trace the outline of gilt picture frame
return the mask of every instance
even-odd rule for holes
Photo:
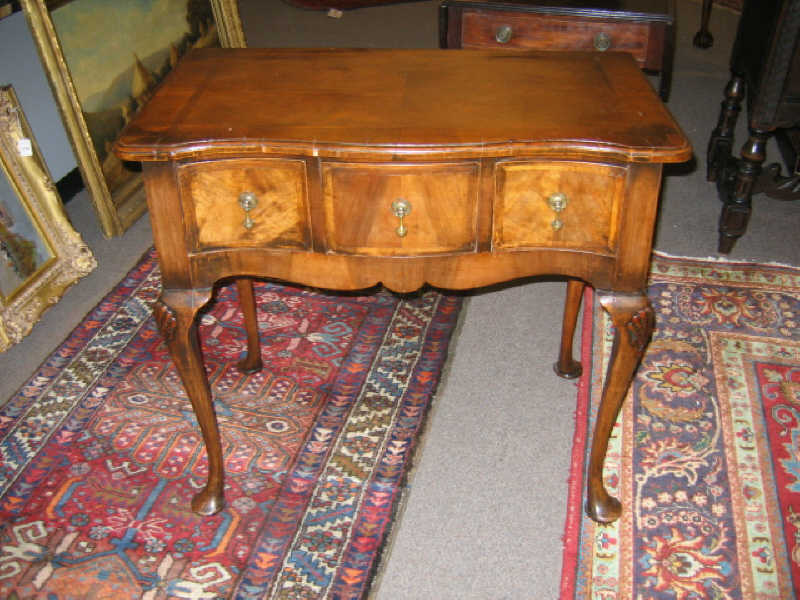
[[[96,261],[90,250],[69,222],[44,160],[12,86],[2,86],[0,90],[0,215],[0,353],[27,336],[45,310],[60,299],[65,290],[96,267]]]
[[[241,48],[246,45],[236,0],[137,0],[133,2],[108,2],[104,0],[22,0],[22,5],[55,97],[83,179],[92,201],[103,233],[108,237],[120,235],[146,211],[145,197],[138,165],[119,161],[111,150],[114,140],[126,123],[147,100],[160,80],[191,47],[206,45]]]

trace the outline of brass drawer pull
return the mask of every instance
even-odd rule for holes
[[[245,218],[243,225],[245,229],[250,230],[254,226],[254,222],[251,217],[250,212],[253,208],[255,208],[258,202],[256,195],[252,192],[246,191],[239,195],[238,201],[245,214]]]
[[[495,39],[498,43],[502,44],[506,44],[511,41],[513,35],[513,31],[511,26],[507,25],[503,25],[498,28],[495,33]]]
[[[558,231],[562,228],[564,224],[560,217],[560,213],[566,208],[567,202],[567,196],[563,193],[557,192],[550,195],[547,199],[548,204],[555,213],[555,219],[550,223],[554,231]]]
[[[400,222],[396,230],[397,235],[402,238],[406,236],[408,231],[404,221],[404,219],[411,211],[411,203],[404,199],[400,198],[393,201],[391,206],[393,215],[399,218]]]
[[[599,32],[594,36],[593,43],[595,50],[602,52],[608,50],[611,46],[611,38],[607,33],[603,32]]]

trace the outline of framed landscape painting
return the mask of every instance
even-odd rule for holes
[[[156,86],[186,52],[196,47],[211,46],[240,47],[245,45],[236,0],[127,0],[123,3],[104,0],[22,0],[22,4],[54,92],[85,183],[93,202],[104,234],[109,237],[122,233],[145,211],[145,200],[138,164],[119,161],[111,150],[120,131],[152,94]]]
[[[0,352],[4,351],[29,333],[45,309],[57,301],[67,288],[95,268],[96,262],[91,252],[69,222],[12,86],[0,87],[0,194]]]

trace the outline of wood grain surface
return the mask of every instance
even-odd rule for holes
[[[197,248],[232,247],[249,245],[280,248],[304,248],[309,245],[305,161],[263,158],[213,161],[187,164],[179,168],[182,202],[185,203],[187,216],[193,217],[194,221],[189,227]],[[255,196],[257,204],[250,211],[251,227],[244,227],[246,214],[239,202],[240,194],[249,192]]]
[[[627,172],[626,168],[620,166],[591,163],[544,161],[535,163],[527,162],[504,162],[499,165],[495,209],[494,246],[498,248],[516,248],[544,246],[583,248],[611,252],[615,246],[618,214]],[[566,206],[559,214],[548,205],[548,198],[555,193],[565,194]],[[559,229],[554,228],[553,223],[557,218],[561,225]]]
[[[274,153],[367,160],[371,158],[437,159],[478,158],[488,155],[551,154],[639,161],[681,162],[691,153],[687,140],[629,54],[484,50],[212,49],[193,50],[170,75],[116,143],[116,152],[124,159],[146,161],[248,153]]]
[[[409,256],[474,250],[476,242],[476,217],[478,202],[478,162],[435,164],[396,164],[325,163],[322,167],[324,191],[325,229],[327,233],[327,246],[330,251],[383,256]],[[403,199],[412,209],[403,220],[408,232],[403,236],[398,235],[400,220],[392,211],[393,201]]]

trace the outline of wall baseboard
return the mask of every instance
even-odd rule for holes
[[[56,188],[61,199],[64,204],[68,202],[85,187],[82,177],[78,168],[76,167],[56,182]]]

